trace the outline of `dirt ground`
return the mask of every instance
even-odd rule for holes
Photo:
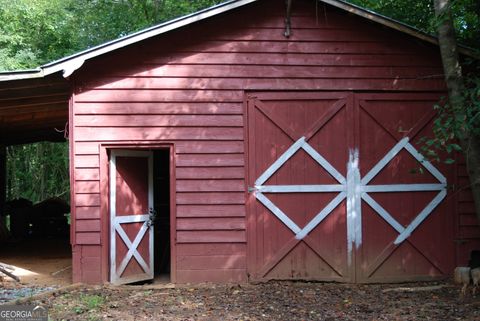
[[[459,287],[447,281],[443,282],[403,284],[361,285],[305,282],[272,282],[254,285],[213,285],[175,286],[162,280],[152,285],[138,286],[76,287],[67,291],[58,292],[56,288],[71,284],[71,262],[69,245],[55,240],[44,240],[40,243],[22,242],[0,248],[0,261],[14,266],[22,281],[20,285],[10,280],[0,285],[0,293],[6,303],[9,298],[33,297],[22,302],[48,306],[51,320],[120,320],[124,321],[145,320],[169,320],[176,321],[205,320],[220,321],[241,320],[412,320],[480,320],[480,295],[472,296],[471,291],[464,297],[459,296]],[[35,294],[43,291],[49,291],[37,299]]]
[[[172,320],[176,321],[201,320],[353,320],[480,320],[480,295],[475,297],[470,293],[463,298],[459,296],[459,287],[447,282],[404,284],[398,285],[362,285],[296,282],[270,282],[265,284],[251,285],[213,285],[172,287],[172,285],[133,286],[111,287],[113,286],[79,288],[63,294],[51,295],[31,303],[48,306],[51,320]]]
[[[18,242],[7,243],[0,246],[0,262],[7,264],[14,268],[13,273],[20,278],[23,285],[38,286],[64,286],[71,283],[71,249],[68,239],[38,239],[34,240],[26,240]]]

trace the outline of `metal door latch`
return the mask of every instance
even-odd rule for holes
[[[149,220],[147,224],[148,226],[149,227],[154,225],[154,222],[156,218],[156,213],[155,209],[151,208],[149,210]]]

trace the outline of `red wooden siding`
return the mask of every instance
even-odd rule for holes
[[[107,234],[96,229],[105,214],[100,212],[100,204],[108,195],[107,191],[99,190],[100,170],[100,144],[172,143],[175,147],[176,205],[176,256],[176,282],[225,281],[246,281],[246,248],[245,213],[246,185],[244,92],[250,90],[308,90],[431,91],[443,91],[442,70],[438,55],[435,48],[329,7],[322,8],[317,23],[314,4],[310,1],[295,1],[292,19],[293,35],[288,40],[282,36],[284,28],[283,1],[263,1],[209,20],[111,54],[86,64],[75,77],[76,89],[73,105],[74,155],[73,163],[75,185],[76,229],[76,257],[83,254],[81,248],[94,245],[99,249],[108,246]],[[76,273],[78,280],[94,280],[91,276]],[[103,265],[108,264],[108,258],[101,252]]]
[[[458,158],[457,173],[456,191],[455,196],[457,208],[456,209],[458,215],[456,225],[456,244],[457,264],[463,266],[467,265],[472,250],[480,250],[480,228],[478,220],[475,213],[475,207],[472,194],[470,187],[470,182],[463,157],[459,156]]]

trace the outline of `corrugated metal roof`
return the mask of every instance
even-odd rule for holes
[[[137,32],[126,36],[88,49],[49,63],[42,66],[36,69],[10,72],[0,72],[0,81],[6,81],[19,79],[38,78],[62,71],[65,78],[68,77],[76,70],[82,66],[85,61],[93,58],[142,41],[150,38],[208,18],[261,0],[232,0],[186,16],[181,17]],[[410,35],[433,44],[438,44],[437,38],[405,24],[374,12],[340,0],[318,0],[318,1],[338,8],[350,13]],[[460,46],[459,51],[463,54],[478,58],[472,49]]]

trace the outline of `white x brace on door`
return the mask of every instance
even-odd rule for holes
[[[254,192],[256,198],[293,232],[298,240],[303,239],[325,219],[343,200],[347,197],[347,238],[350,264],[352,248],[354,244],[358,247],[362,242],[361,203],[362,199],[370,206],[391,226],[399,233],[394,242],[395,246],[406,240],[415,230],[432,212],[446,196],[446,178],[410,144],[408,136],[402,139],[362,178],[360,177],[358,151],[350,151],[350,157],[347,167],[347,178],[343,177],[325,158],[308,144],[305,137],[301,137],[276,160],[255,182]],[[339,184],[323,185],[262,185],[300,149],[302,149],[308,154],[336,180]],[[307,224],[302,229],[268,198],[263,193],[321,193],[324,192],[338,192],[337,196],[326,206]],[[438,180],[439,184],[403,184],[369,185],[369,183],[402,149],[406,150],[429,172]],[[367,193],[400,192],[415,192],[417,191],[439,191],[435,198],[405,227],[399,223],[380,205],[372,198]]]
[[[149,151],[111,150],[110,159],[110,281],[115,284],[123,284],[153,279],[153,227],[152,223],[153,217],[153,154]]]

